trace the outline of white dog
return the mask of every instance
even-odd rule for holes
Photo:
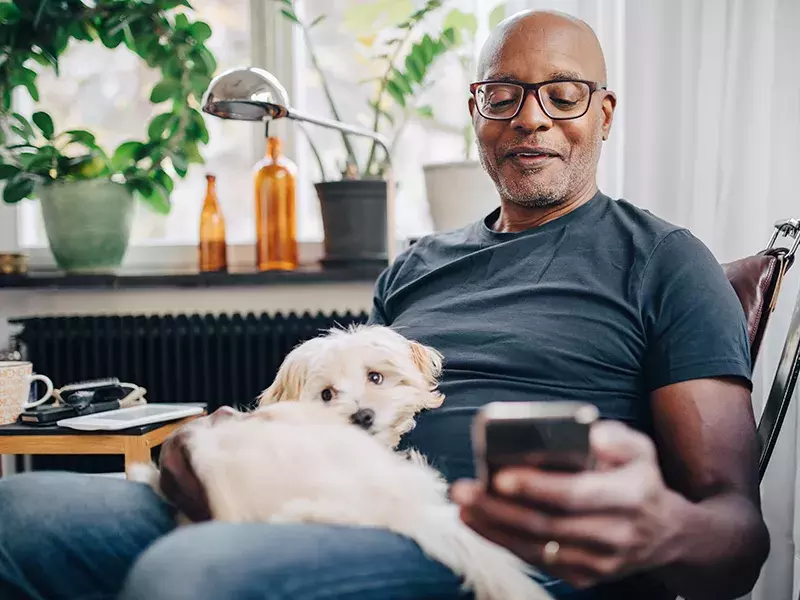
[[[355,325],[347,329],[330,329],[327,334],[307,341],[292,350],[283,361],[274,381],[259,397],[259,406],[285,401],[314,402],[328,405],[391,448],[396,448],[402,436],[414,428],[416,415],[423,410],[441,407],[445,397],[437,388],[443,365],[443,357],[436,349],[406,338],[388,327]],[[408,453],[413,460],[425,461],[418,453],[412,451]]]
[[[551,596],[531,578],[536,571],[511,553],[480,536],[460,520],[457,507],[447,499],[447,486],[438,472],[419,460],[410,461],[394,450],[403,434],[415,426],[414,416],[422,409],[440,406],[444,397],[435,389],[443,362],[440,354],[385,327],[360,327],[334,331],[296,347],[283,363],[273,384],[262,394],[258,410],[195,428],[187,443],[193,469],[205,488],[212,518],[230,522],[309,522],[384,528],[414,540],[426,554],[463,578],[464,587],[473,591],[477,600],[546,600]]]

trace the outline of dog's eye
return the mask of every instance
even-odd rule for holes
[[[384,377],[381,373],[373,371],[368,373],[368,377],[369,381],[376,385],[380,385],[383,381]]]
[[[329,388],[327,388],[321,391],[321,399],[325,402],[329,402],[332,400],[333,396],[333,391]]]

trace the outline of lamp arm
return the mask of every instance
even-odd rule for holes
[[[288,109],[286,116],[287,118],[310,123],[324,127],[341,131],[359,136],[370,138],[380,145],[386,155],[387,161],[391,167],[391,157],[388,140],[383,136],[371,130],[365,128],[349,125],[338,121],[316,117],[300,113],[292,109]]]

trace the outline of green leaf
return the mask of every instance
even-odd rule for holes
[[[117,148],[111,160],[111,167],[113,171],[120,172],[136,163],[138,159],[136,157],[144,146],[141,142],[131,141],[122,144]]]
[[[313,28],[321,22],[327,17],[323,14],[318,16],[313,20],[309,26],[309,28]]]
[[[403,92],[395,81],[396,80],[388,80],[386,90],[398,104],[405,108],[406,102]]]
[[[19,168],[13,165],[4,164],[0,164],[0,180],[8,179],[14,176],[21,171]]]
[[[169,99],[173,96],[181,92],[180,82],[173,80],[162,80],[152,89],[150,97],[150,101],[155,104],[163,102]]]
[[[162,169],[157,169],[159,170],[154,171],[152,177],[153,181],[157,183],[163,187],[167,192],[171,194],[174,188],[174,183],[171,177]]]
[[[183,13],[179,13],[175,18],[175,27],[178,29],[189,29],[189,21],[187,15]]]
[[[423,59],[425,63],[430,64],[433,60],[436,54],[435,46],[433,40],[427,32],[419,44]]]
[[[209,76],[196,73],[190,74],[190,82],[192,91],[197,98],[202,98],[211,80]]]
[[[488,25],[490,29],[494,29],[498,24],[506,18],[506,7],[504,3],[502,3],[497,6],[490,12]]]
[[[6,203],[16,203],[27,197],[33,193],[35,182],[33,178],[25,175],[19,175],[11,179],[7,183],[3,193],[3,198]]]
[[[209,134],[203,116],[197,111],[193,109],[190,110],[191,116],[191,120],[189,128],[192,134],[204,144],[209,143]]]
[[[182,153],[175,151],[170,156],[172,164],[177,174],[181,177],[185,177],[188,170],[188,160]]]
[[[79,143],[89,147],[95,147],[96,143],[95,136],[91,133],[87,131],[81,130],[69,130],[64,133],[69,135],[71,139],[70,143]]]
[[[197,43],[202,43],[209,39],[212,35],[212,29],[207,23],[200,21],[194,23],[188,28],[191,35]]]
[[[418,107],[416,112],[420,116],[424,118],[433,118],[434,114],[433,115],[433,110],[431,106],[426,105],[424,106]]]
[[[184,149],[187,160],[189,164],[204,164],[205,160],[199,150],[196,144],[188,144]]]
[[[39,93],[34,81],[30,80],[26,81],[22,84],[26,87],[32,100],[35,102],[39,102]]]
[[[415,47],[406,58],[405,62],[407,73],[406,78],[414,81],[420,83],[423,81],[427,67],[420,54],[414,51]]]
[[[413,90],[410,83],[404,74],[396,69],[393,69],[393,79],[389,82],[393,81],[399,88],[404,94],[413,94]]]
[[[202,46],[197,48],[196,54],[205,66],[205,73],[208,75],[213,75],[216,70],[217,66],[216,61],[213,54],[205,47]]]
[[[38,53],[33,54],[34,60],[43,66],[48,67],[52,66],[57,76],[59,75],[59,66],[58,59],[50,52],[44,48],[40,47]]]
[[[163,113],[153,118],[148,129],[148,135],[151,140],[162,140],[164,132],[171,120],[178,118],[172,113]]]
[[[21,15],[19,8],[14,3],[2,2],[0,5],[0,24],[5,25],[9,25],[17,22]]]
[[[145,200],[156,213],[164,215],[169,214],[170,210],[169,193],[163,186],[157,183],[153,183],[151,192],[145,198]]]
[[[42,111],[37,111],[32,116],[32,120],[41,131],[44,137],[48,140],[52,139],[54,132],[54,125],[51,117],[46,113]]]
[[[25,117],[18,113],[13,113],[12,116],[19,123],[19,127],[12,127],[25,141],[29,141],[37,136],[33,128]]]
[[[281,9],[281,13],[287,18],[297,24],[301,24],[299,20],[292,10],[286,9]]]
[[[452,28],[446,28],[443,32],[441,39],[448,47],[456,43],[456,31]]]

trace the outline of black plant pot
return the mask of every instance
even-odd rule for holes
[[[386,264],[388,260],[386,219],[387,213],[387,183],[383,180],[343,180],[315,184],[320,204],[324,235],[324,253],[323,264],[327,266],[341,266],[365,264]]]

